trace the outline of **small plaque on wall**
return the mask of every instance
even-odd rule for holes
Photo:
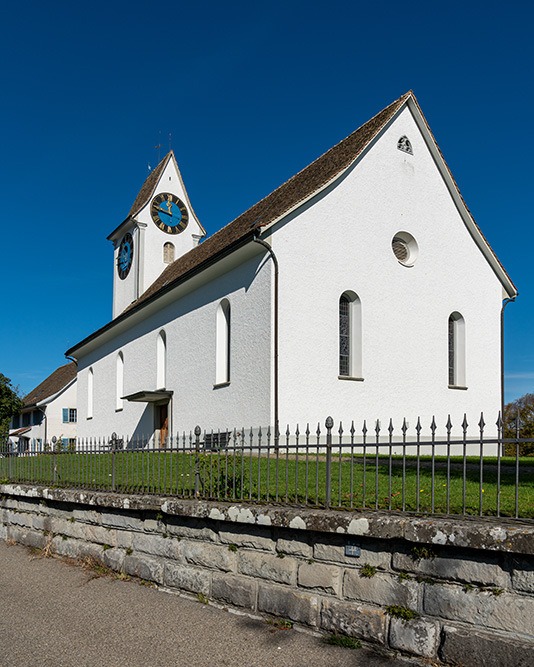
[[[352,543],[346,543],[345,548],[345,555],[348,556],[356,557],[360,557],[361,553],[361,549],[359,545]]]

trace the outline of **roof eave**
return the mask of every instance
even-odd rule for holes
[[[252,230],[215,254],[202,262],[183,275],[170,282],[153,294],[121,314],[65,352],[66,357],[72,356],[76,359],[75,352],[128,318],[159,299],[179,285],[184,283],[191,278],[251,241],[256,233]]]
[[[120,236],[120,232],[125,225],[133,221],[133,216],[128,216],[125,220],[118,225],[106,238],[110,241],[115,241],[116,238]]]
[[[507,295],[511,298],[518,295],[517,289],[510,277],[498,259],[495,253],[471,214],[460,192],[457,184],[432,133],[424,115],[413,93],[411,91],[406,101],[410,110],[416,119],[426,141],[430,151],[446,183],[455,204],[468,230],[501,283]]]

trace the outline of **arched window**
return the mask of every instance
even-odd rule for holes
[[[347,291],[342,294],[339,300],[339,377],[349,377],[361,379],[362,375],[362,337],[361,314],[361,302],[357,294],[351,291]]]
[[[175,246],[170,242],[166,242],[163,247],[163,259],[164,263],[168,264],[174,262],[175,256]]]
[[[161,330],[158,335],[157,344],[157,375],[156,384],[158,389],[164,389],[166,385],[166,335],[164,330]]]
[[[92,367],[88,370],[87,395],[87,417],[88,419],[93,417],[93,409],[94,387],[94,375]]]
[[[457,312],[453,312],[448,319],[448,382],[449,386],[466,387],[465,359],[465,321],[461,314]]]
[[[116,410],[123,410],[123,402],[122,397],[124,393],[124,358],[122,352],[119,352],[117,356],[116,363]]]
[[[223,299],[220,303],[217,309],[216,322],[216,384],[221,384],[230,382],[230,356],[231,336],[230,313],[230,304],[227,299]]]

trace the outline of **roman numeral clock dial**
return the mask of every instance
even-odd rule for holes
[[[183,202],[175,195],[168,193],[160,193],[153,198],[151,205],[151,217],[158,228],[162,231],[168,234],[177,234],[182,232],[187,227],[188,221],[188,212]]]

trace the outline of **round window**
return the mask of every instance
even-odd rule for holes
[[[418,256],[418,247],[417,243],[412,235],[406,232],[399,232],[393,237],[391,245],[393,252],[397,260],[404,266],[413,266]]]

